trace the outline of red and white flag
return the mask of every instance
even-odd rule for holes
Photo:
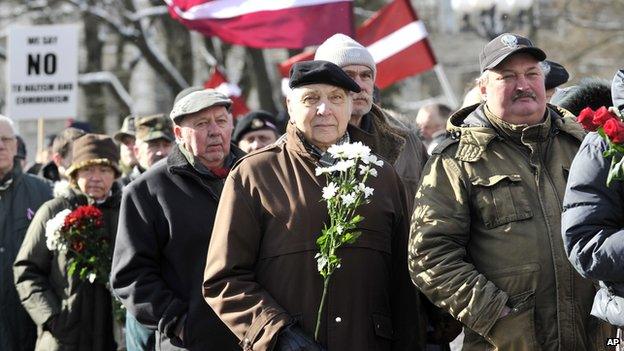
[[[431,69],[436,65],[436,60],[427,38],[428,34],[422,21],[420,21],[408,0],[395,0],[377,12],[357,29],[355,39],[367,48],[375,60],[377,67],[376,86],[383,89],[404,78],[415,75]],[[287,78],[290,67],[296,62],[313,59],[315,52],[306,52],[293,57],[279,65],[280,73]]]
[[[229,82],[224,74],[219,69],[215,67],[213,74],[204,84],[204,88],[211,88],[220,92],[229,97],[232,101],[232,106],[231,111],[234,118],[238,118],[246,114],[250,111],[246,103],[239,86]]]
[[[217,36],[227,42],[235,44],[258,48],[301,48],[322,43],[326,39],[336,33],[351,35],[353,31],[352,18],[352,0],[165,0],[168,6],[170,15],[189,28],[200,32],[207,36]]]

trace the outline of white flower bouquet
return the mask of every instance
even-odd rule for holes
[[[340,268],[341,260],[336,251],[344,244],[354,244],[361,233],[356,231],[357,225],[365,218],[355,213],[358,207],[369,202],[375,190],[365,185],[369,176],[376,177],[377,171],[374,166],[381,167],[384,163],[371,153],[370,148],[359,142],[331,146],[327,151],[338,161],[333,166],[316,168],[316,176],[324,174],[328,183],[322,190],[322,198],[326,201],[330,222],[325,224],[321,234],[317,239],[317,245],[320,251],[316,255],[318,269],[324,280],[323,292],[317,316],[317,321],[315,329],[315,339],[317,340],[330,277],[336,269]]]

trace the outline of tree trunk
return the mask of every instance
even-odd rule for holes
[[[271,82],[266,69],[266,65],[262,49],[248,48],[247,50],[251,59],[252,65],[252,75],[254,78],[254,82],[257,89],[260,108],[274,114],[278,112],[273,98],[273,91]]]
[[[102,71],[103,67],[102,63],[103,47],[104,43],[99,38],[99,21],[88,14],[85,14],[84,20],[85,42],[87,57],[86,72],[95,72]],[[105,92],[102,85],[97,85],[92,85],[84,86],[83,89],[86,102],[86,119],[91,124],[93,132],[104,133],[104,122],[106,115],[106,99]]]

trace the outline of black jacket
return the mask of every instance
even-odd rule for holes
[[[10,174],[0,181],[0,335],[0,350],[14,351],[29,350],[34,349],[36,338],[36,328],[30,317],[24,309],[21,303],[14,285],[12,266],[30,223],[37,209],[46,201],[52,197],[52,188],[50,183],[32,175],[23,173],[20,167],[16,165]]]
[[[117,240],[114,254],[111,281],[115,294],[119,296],[126,307],[143,325],[156,330],[156,348],[163,350],[240,350],[237,339],[221,321],[202,298],[202,283],[207,251],[223,181],[200,173],[188,162],[177,146],[167,158],[159,162],[126,187],[123,195]],[[185,316],[183,344],[175,335],[176,324]],[[237,159],[244,154],[232,145],[232,152]]]

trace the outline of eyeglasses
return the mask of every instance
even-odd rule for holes
[[[2,140],[2,143],[7,144],[16,140],[17,139],[13,136],[1,136],[0,139],[1,142]]]

